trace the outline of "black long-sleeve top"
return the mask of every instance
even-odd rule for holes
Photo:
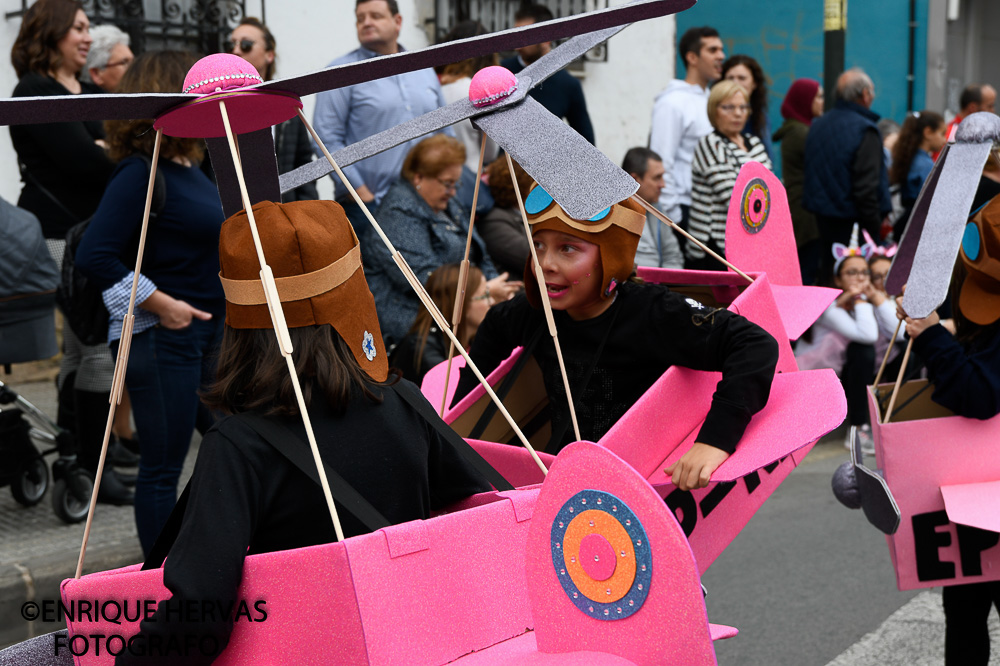
[[[190,495],[181,529],[164,565],[164,584],[171,592],[175,603],[189,600],[232,601],[241,581],[246,555],[308,546],[336,541],[335,533],[321,489],[237,416],[223,418],[204,436],[190,485]],[[334,469],[393,524],[428,518],[431,511],[473,494],[490,490],[490,485],[410,406],[391,389],[379,389],[385,397],[381,405],[370,402],[357,388],[344,414],[337,415],[323,398],[312,398],[309,411],[321,456],[326,464]],[[165,646],[170,636],[214,636],[223,648],[228,643],[233,623],[232,618],[186,622],[178,621],[179,612],[167,616],[165,602],[161,602],[154,617],[140,625],[148,645],[156,634]],[[158,661],[147,656],[134,658],[134,663],[211,663],[214,658],[197,652]],[[369,531],[338,504],[338,513],[346,538]],[[300,418],[281,421],[305,443],[307,439]],[[117,658],[116,664],[133,663],[127,651]],[[252,618],[260,615],[251,608]]]
[[[710,410],[696,440],[732,453],[753,415],[766,405],[778,357],[777,343],[765,330],[741,316],[722,310],[714,310],[659,285],[627,283],[620,286],[615,302],[600,316],[576,322],[562,310],[554,313],[582,437],[596,442],[671,365],[701,370],[722,372]],[[523,294],[491,308],[478,330],[470,354],[483,374],[493,371],[517,346],[525,345],[545,323],[543,311],[531,307]],[[570,418],[553,341],[545,332],[533,354],[540,367],[553,411],[553,433]],[[455,400],[467,394],[478,382],[469,369],[463,368]],[[571,428],[565,428],[561,446],[575,438]],[[581,379],[593,363],[594,369],[584,388],[580,390]],[[606,342],[595,365],[594,355],[607,333]]]
[[[988,419],[1000,413],[1000,335],[996,334],[976,342],[968,348],[963,347],[944,327],[939,324],[928,328],[914,339],[914,349],[925,362],[929,376],[934,385],[933,400],[961,416],[980,419]]]
[[[105,152],[95,141],[104,138],[103,124],[98,120],[57,123],[15,125],[10,127],[12,144],[27,173],[17,205],[35,214],[40,220],[45,238],[63,238],[70,227],[90,217],[97,208],[114,165]],[[71,95],[70,91],[50,77],[30,72],[22,77],[13,91],[13,97]],[[93,84],[82,82],[82,93],[96,94],[104,92]],[[59,201],[54,201],[40,189],[46,190]]]

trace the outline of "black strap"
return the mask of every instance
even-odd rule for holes
[[[419,390],[414,385],[407,382],[398,382],[390,387],[411,406],[471,465],[498,491],[513,490],[514,486],[508,481],[473,448],[449,426],[444,422]]]
[[[533,354],[546,328],[544,322],[538,328],[528,343],[523,348],[521,354],[507,375],[496,393],[498,398],[502,403],[516,382],[520,374]],[[469,437],[473,439],[480,438],[498,410],[496,403],[491,400],[486,406],[483,412],[469,433]]]
[[[272,446],[297,468],[319,486],[320,480],[309,447],[299,436],[282,424],[250,413],[243,413],[237,417]],[[324,464],[332,495],[335,501],[351,513],[370,531],[376,531],[392,524],[331,467]],[[190,494],[190,481],[182,493],[154,543],[143,565],[142,570],[155,569],[160,567],[178,536]]]

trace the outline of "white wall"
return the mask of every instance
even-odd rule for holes
[[[675,21],[671,16],[638,23],[626,29],[609,42],[609,62],[586,64],[582,82],[596,136],[597,146],[617,165],[629,147],[647,144],[653,98],[673,77]],[[278,78],[290,77],[323,68],[333,59],[357,47],[352,0],[319,1],[297,0],[266,1],[266,19],[278,43]],[[404,19],[400,42],[410,49],[421,48],[429,44],[426,20],[432,18],[432,0],[399,0],[400,12]],[[21,188],[14,153],[7,130],[0,128],[0,196],[15,203]],[[0,55],[9,53],[20,26],[20,18],[0,22]],[[0,63],[0,91],[8,96],[16,84],[16,77],[8,60]],[[9,12],[19,8],[20,0],[0,0],[0,11]],[[247,0],[247,15],[260,15],[260,0]],[[303,99],[307,118],[312,116],[314,96]],[[320,188],[321,195],[331,196],[330,179],[323,179]],[[612,0],[611,5],[621,4],[626,0]]]

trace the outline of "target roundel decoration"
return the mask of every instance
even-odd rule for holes
[[[769,190],[765,181],[759,178],[754,178],[747,183],[742,194],[740,205],[740,219],[743,227],[749,234],[755,234],[762,230],[767,221],[771,203]]]
[[[556,575],[568,598],[584,614],[599,620],[610,621],[627,618],[641,608],[648,594],[652,575],[652,556],[645,530],[637,517],[628,506],[614,495],[598,490],[584,490],[575,494],[563,505],[553,521],[551,529],[551,553]]]

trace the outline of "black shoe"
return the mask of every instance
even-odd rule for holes
[[[137,480],[137,474],[122,473],[117,470],[110,470],[111,473],[114,473],[120,483],[125,486],[130,487],[135,487]]]
[[[114,440],[109,446],[108,458],[112,465],[123,467],[136,467],[139,463],[139,455],[131,451],[119,440]]]
[[[134,501],[134,491],[124,485],[115,473],[111,470],[107,470],[103,475],[100,489],[98,493],[98,502],[108,504],[120,506],[127,505],[132,505]]]

